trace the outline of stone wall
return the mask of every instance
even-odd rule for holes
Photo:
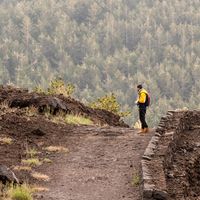
[[[192,129],[199,128],[200,122],[200,111],[168,111],[168,113],[162,118],[154,136],[152,138],[144,154],[141,162],[142,166],[142,174],[143,182],[141,190],[142,192],[143,200],[164,200],[169,198],[167,191],[166,178],[165,169],[170,167],[173,163],[173,157],[175,150],[180,138],[185,131]]]

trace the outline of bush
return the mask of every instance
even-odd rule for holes
[[[101,109],[109,111],[122,117],[125,117],[131,114],[130,113],[129,111],[125,112],[121,112],[120,109],[120,105],[117,101],[117,100],[116,96],[112,93],[111,95],[106,95],[98,99],[94,102],[89,105],[92,108],[97,109]]]
[[[38,158],[29,158],[31,159],[22,160],[22,163],[29,166],[40,166],[42,164],[41,160],[40,162]]]
[[[61,79],[56,79],[52,81],[51,80],[50,87],[48,89],[48,94],[62,94],[67,97],[72,95],[74,91],[75,87],[71,84],[69,84],[65,85],[64,81]]]
[[[47,90],[44,89],[39,86],[35,87],[34,90],[35,92],[45,94],[49,94],[53,95],[57,94],[57,95],[61,94],[67,97],[72,95],[73,94],[75,89],[74,85],[70,84],[70,83],[66,85],[65,84],[63,80],[58,78],[53,80],[50,83],[48,88],[47,89]]]
[[[23,186],[18,186],[14,187],[14,186],[9,189],[8,194],[9,198],[12,200],[33,200],[32,196],[32,192],[31,188],[26,185],[21,185]]]

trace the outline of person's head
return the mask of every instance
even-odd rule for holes
[[[137,86],[137,90],[139,91],[143,88],[141,84]]]

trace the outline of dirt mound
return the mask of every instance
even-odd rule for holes
[[[46,95],[27,91],[29,90],[23,89],[19,89],[8,86],[1,86],[0,89],[0,103],[7,101],[10,107],[22,108],[34,106],[34,107],[38,108],[39,111],[42,112],[46,109],[49,108],[52,114],[55,114],[60,111],[70,114],[81,115],[90,118],[94,123],[102,125],[119,126],[123,127],[127,127],[129,126],[122,121],[119,116],[105,110],[95,109],[86,106],[80,102],[75,100],[75,99],[69,97],[67,98],[62,95]]]

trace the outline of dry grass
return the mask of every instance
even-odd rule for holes
[[[81,125],[92,125],[94,124],[93,121],[88,118],[84,117],[80,115],[76,115],[70,114],[72,115],[66,115],[66,113],[61,112],[59,113],[55,116],[51,116],[51,121],[57,124],[64,124],[68,123],[66,124]],[[47,112],[48,113],[47,117],[49,118],[49,113]]]
[[[16,108],[10,108],[9,103],[6,101],[5,101],[1,103],[0,106],[1,111],[5,113],[12,113],[16,111],[18,109]]]
[[[4,137],[0,138],[0,143],[7,145],[11,145],[13,143],[13,139],[9,137]]]
[[[42,164],[41,160],[40,162],[38,158],[31,158],[29,159],[24,159],[22,160],[22,164],[30,166],[38,166],[42,165]]]
[[[8,190],[5,195],[7,197],[3,200],[33,200],[32,195],[33,191],[28,185],[24,184],[25,185],[17,186],[11,186]]]
[[[26,115],[30,117],[36,116],[38,112],[38,109],[36,107],[32,106],[27,108],[26,109]]]
[[[63,116],[57,115],[58,116],[53,116],[51,119],[52,122],[58,124],[66,124],[64,120]]]
[[[139,121],[137,121],[133,127],[136,129],[141,129],[141,122]]]
[[[31,171],[33,169],[29,166],[16,166],[15,165],[14,170],[19,171]]]
[[[47,158],[44,158],[43,161],[43,163],[52,163],[53,161]]]
[[[32,177],[38,180],[45,181],[49,181],[50,180],[49,176],[46,175],[38,172],[34,172],[30,175],[32,175]]]
[[[31,158],[32,158],[39,154],[41,152],[39,152],[34,148],[33,148],[28,149],[27,147],[26,154],[26,155],[30,157]]]
[[[66,148],[61,146],[48,146],[50,147],[46,147],[45,150],[49,152],[55,152],[53,153],[59,152],[57,153],[62,152],[66,153],[70,151]]]
[[[83,125],[92,125],[94,124],[93,121],[88,118],[82,116],[76,115],[66,115],[65,120],[66,123],[68,124]]]
[[[0,106],[1,109],[9,109],[9,105],[8,101],[5,101],[1,103]]]

